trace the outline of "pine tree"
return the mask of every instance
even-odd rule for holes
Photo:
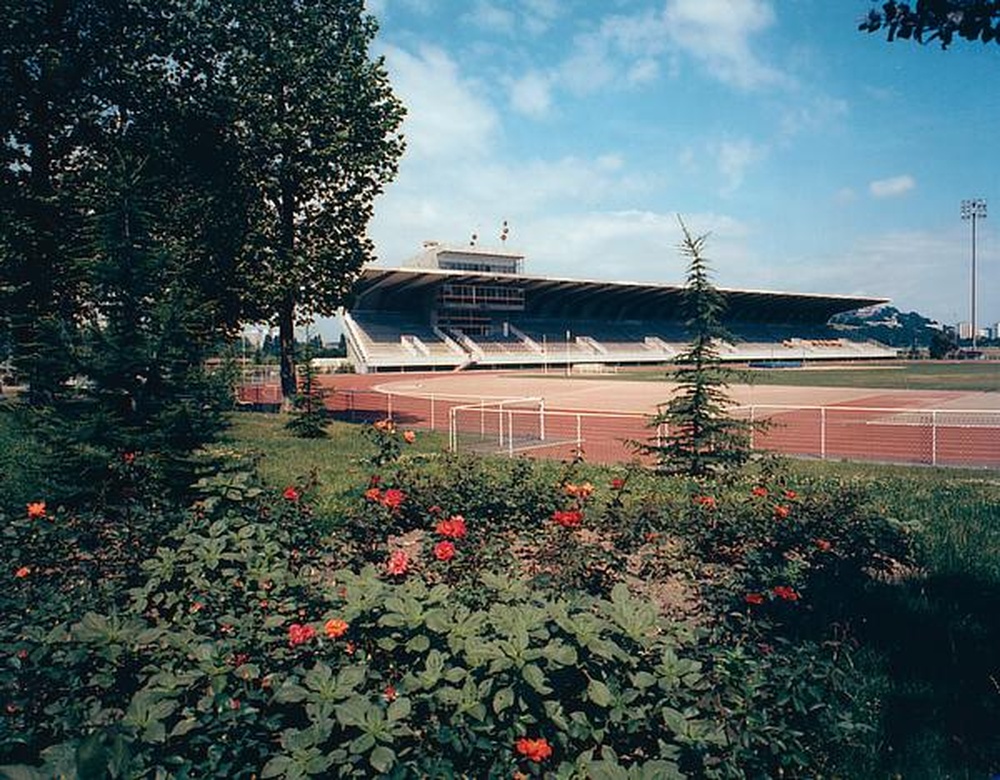
[[[688,349],[677,357],[677,367],[673,377],[677,385],[675,394],[650,421],[650,426],[665,433],[639,445],[639,451],[655,457],[659,466],[668,473],[681,473],[696,477],[705,477],[743,465],[751,455],[749,436],[753,424],[730,416],[730,410],[734,403],[726,391],[733,372],[723,367],[716,344],[734,340],[721,323],[726,301],[711,281],[709,264],[703,253],[708,235],[692,236],[684,222],[678,217],[683,235],[680,250],[689,262],[682,304],[685,321],[691,340]]]

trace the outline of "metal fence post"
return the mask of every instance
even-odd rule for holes
[[[513,429],[513,413],[509,408],[507,412],[508,416],[508,451],[509,457],[513,458],[514,454]]]
[[[826,407],[821,407],[820,411],[821,421],[821,459],[826,459],[826,440],[827,436],[826,425]]]
[[[431,394],[430,399],[430,429],[433,431],[435,428],[435,401],[434,396],[435,395]]]
[[[932,448],[931,459],[932,465],[937,466],[937,409],[931,411],[931,450]]]
[[[545,441],[545,411],[544,398],[540,400],[539,409],[539,435],[540,441]]]
[[[580,414],[576,414],[576,426],[577,430],[576,439],[576,445],[578,450],[582,449],[582,418]]]
[[[392,401],[393,397],[392,393],[386,393],[387,401],[387,418],[391,420],[393,419],[393,414]]]
[[[749,419],[750,423],[749,440],[749,446],[750,450],[754,450],[755,440],[755,428],[754,424],[755,420],[755,407],[751,404]]]

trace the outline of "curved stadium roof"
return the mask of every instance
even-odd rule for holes
[[[364,270],[355,287],[355,303],[352,309],[415,312],[426,311],[434,308],[439,288],[446,283],[506,286],[523,290],[525,298],[524,316],[543,318],[628,320],[678,320],[684,290],[682,286],[644,283],[593,281],[498,273],[486,273],[438,269],[394,268],[370,267]],[[724,320],[754,323],[824,324],[835,314],[889,302],[884,298],[794,293],[718,288],[727,303]]]

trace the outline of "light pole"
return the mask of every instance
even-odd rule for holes
[[[977,219],[985,219],[987,215],[987,203],[985,199],[967,199],[961,201],[961,219],[966,220],[971,220],[971,348],[975,352],[977,335],[976,314],[976,225]]]

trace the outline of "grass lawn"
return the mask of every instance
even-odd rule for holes
[[[1000,361],[968,361],[948,362],[926,361],[901,361],[892,363],[858,364],[849,366],[772,369],[736,369],[742,376],[737,381],[763,385],[849,387],[890,389],[981,391],[1000,391]],[[662,381],[672,369],[668,366],[655,369],[628,370],[617,374],[574,374],[573,379],[616,379],[630,381]]]

